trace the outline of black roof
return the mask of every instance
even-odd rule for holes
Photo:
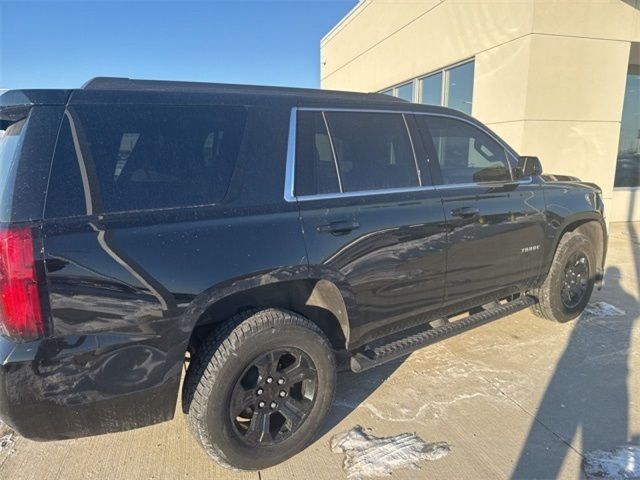
[[[97,103],[152,103],[156,102],[179,105],[199,105],[241,102],[245,101],[254,104],[278,104],[289,107],[293,105],[314,107],[321,106],[329,108],[334,107],[357,108],[362,107],[412,111],[445,112],[459,116],[467,115],[441,106],[417,105],[382,93],[365,93],[316,89],[196,82],[155,80],[144,80],[114,77],[97,77],[90,80],[79,89],[71,90],[52,89],[48,90],[9,90],[0,95],[0,119],[8,116],[10,110],[36,105],[55,105]]]

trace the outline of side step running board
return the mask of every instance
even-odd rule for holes
[[[527,296],[523,296],[492,309],[483,311],[438,327],[429,329],[374,347],[368,347],[352,356],[350,360],[351,371],[361,372],[407,355],[416,350],[452,336],[501,318],[532,306],[537,302],[535,298]]]

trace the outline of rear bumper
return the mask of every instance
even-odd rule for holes
[[[104,334],[47,339],[26,343],[15,343],[0,336],[0,418],[24,437],[41,441],[73,438],[138,428],[171,419],[174,414],[184,354],[182,346],[169,350],[159,347],[152,337]]]

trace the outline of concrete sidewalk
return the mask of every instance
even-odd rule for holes
[[[346,478],[342,468],[343,455],[330,452],[329,442],[333,435],[361,425],[378,437],[416,431],[426,442],[447,441],[452,453],[440,460],[421,463],[422,470],[397,470],[392,478],[455,478],[459,479],[504,478],[581,478],[582,454],[597,449],[609,449],[628,443],[640,444],[640,287],[640,224],[615,224],[611,226],[605,289],[594,294],[592,302],[605,302],[627,312],[622,317],[586,317],[565,326],[537,319],[528,310],[416,352],[403,362],[397,362],[363,374],[341,374],[335,403],[321,437],[301,454],[279,466],[247,475],[223,470],[205,456],[192,439],[181,413],[171,422],[135,431],[61,442],[36,443],[18,437],[12,452],[5,450],[0,455],[0,479],[165,479],[186,478],[335,479]]]

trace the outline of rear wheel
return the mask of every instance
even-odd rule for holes
[[[314,323],[294,313],[281,310],[269,309],[240,315],[225,324],[207,340],[195,357],[185,379],[184,400],[190,425],[195,437],[210,456],[223,466],[247,470],[261,469],[280,463],[306,447],[320,427],[330,407],[335,389],[336,369],[333,352],[326,337]]]
[[[534,293],[540,302],[532,308],[536,315],[556,322],[566,322],[574,319],[580,315],[586,306],[591,296],[595,281],[595,272],[596,260],[594,248],[588,238],[581,234],[573,232],[568,232],[562,237],[555,254],[549,274],[540,288]]]

